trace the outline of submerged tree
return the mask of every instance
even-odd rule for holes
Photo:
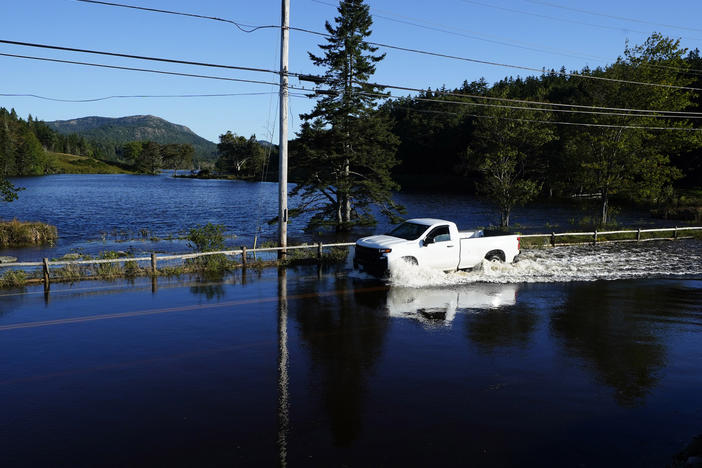
[[[505,228],[509,226],[512,209],[533,199],[541,188],[539,182],[527,176],[527,163],[536,159],[543,146],[556,138],[555,132],[546,124],[535,121],[544,119],[543,114],[537,117],[535,112],[523,110],[515,111],[497,107],[487,110],[475,124],[473,138],[467,150],[469,165],[476,169],[483,175],[478,184],[478,191],[485,195],[490,202],[495,205],[500,216],[500,227]]]
[[[391,178],[390,171],[398,162],[395,157],[398,140],[391,132],[391,123],[387,113],[377,111],[377,100],[383,96],[381,89],[367,82],[375,71],[375,65],[384,58],[384,54],[374,55],[377,49],[367,42],[372,22],[368,6],[361,0],[341,0],[334,26],[327,22],[326,29],[329,35],[327,43],[319,46],[325,53],[321,56],[308,53],[314,64],[325,68],[320,98],[311,113],[300,116],[305,121],[299,134],[298,149],[294,156],[301,180],[292,193],[301,195],[302,205],[292,212],[311,211],[315,213],[310,222],[310,227],[323,225],[334,226],[337,231],[346,231],[359,224],[373,224],[375,220],[370,210],[372,206],[378,206],[383,214],[393,217],[402,209],[392,201],[391,191],[399,188]]]
[[[237,177],[252,177],[261,173],[265,164],[266,157],[266,153],[263,147],[258,142],[254,134],[248,139],[242,136],[238,136],[230,131],[228,131],[224,134],[220,135],[220,142],[217,146],[219,155],[215,165],[216,169],[220,172],[233,174]]]
[[[681,49],[678,41],[654,33],[643,45],[632,47],[627,46],[623,57],[605,69],[592,71],[594,76],[614,80],[606,82],[590,80],[582,85],[590,99],[589,104],[599,106],[642,109],[651,111],[643,114],[631,113],[624,116],[590,115],[587,120],[593,127],[576,135],[568,144],[569,153],[580,161],[579,180],[582,185],[601,197],[600,225],[609,222],[609,204],[612,196],[624,192],[630,197],[657,201],[671,182],[680,176],[680,171],[670,164],[669,154],[696,147],[701,143],[698,132],[683,131],[693,126],[689,121],[654,114],[656,111],[679,112],[686,110],[692,103],[693,93],[688,87],[692,81],[685,72],[690,66],[684,59],[685,49]],[[664,86],[648,86],[631,82],[660,84]]]

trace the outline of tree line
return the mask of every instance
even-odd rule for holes
[[[483,79],[464,83],[460,88],[431,90],[403,98],[391,98],[369,80],[383,56],[369,42],[372,20],[364,0],[340,0],[334,24],[326,22],[327,41],[319,46],[323,55],[308,54],[313,64],[324,69],[317,91],[317,104],[312,112],[300,116],[303,121],[297,140],[291,144],[291,166],[297,175],[295,193],[301,196],[298,212],[315,212],[309,227],[327,225],[341,231],[374,221],[373,213],[380,212],[394,218],[403,212],[389,197],[400,179],[411,181],[405,187],[433,177],[483,195],[495,208],[502,226],[509,226],[512,209],[537,197],[571,197],[585,194],[599,200],[598,224],[607,224],[611,216],[610,201],[623,199],[655,205],[665,203],[674,196],[674,186],[698,185],[702,174],[702,135],[699,117],[688,113],[702,111],[702,102],[696,88],[702,88],[702,61],[698,50],[688,51],[676,40],[654,33],[641,45],[626,45],[623,55],[610,65],[574,72],[546,70],[539,76],[506,78],[491,86]]]
[[[0,106],[0,199],[10,201],[16,198],[18,189],[9,182],[6,178],[16,176],[34,176],[47,174],[55,171],[52,158],[48,152],[59,152],[94,157],[99,155],[94,146],[84,138],[75,134],[63,135],[53,130],[41,120],[34,119],[30,114],[26,120],[19,117],[14,109],[8,110]]]
[[[702,174],[702,132],[691,131],[702,128],[700,119],[685,113],[702,111],[700,96],[693,88],[702,88],[702,61],[698,50],[688,51],[680,47],[679,41],[654,33],[642,45],[626,46],[623,56],[609,66],[569,73],[562,69],[524,78],[507,78],[490,86],[482,79],[451,89],[429,90],[417,96],[386,102],[379,111],[389,113],[394,122],[393,132],[400,139],[397,156],[401,162],[396,171],[411,174],[455,174],[472,182],[477,190],[496,205],[502,225],[508,225],[511,209],[536,197],[595,195],[600,201],[598,220],[605,225],[609,219],[609,205],[613,197],[652,204],[665,203],[672,195],[674,186],[698,185]],[[573,107],[529,105],[527,101],[566,104]],[[626,109],[645,109],[649,112],[634,113]],[[631,83],[661,83],[663,87]],[[467,94],[488,99],[470,98]]]
[[[161,169],[171,169],[176,171],[177,176],[177,169],[188,169],[192,167],[193,157],[195,150],[191,144],[161,144],[151,141],[134,141],[126,144],[121,147],[120,156],[132,165],[134,171],[139,173],[157,175]]]

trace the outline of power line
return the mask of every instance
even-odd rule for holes
[[[0,43],[30,47],[66,51],[92,54],[151,61],[189,65],[245,71],[260,72],[279,74],[279,71],[260,68],[217,64],[165,58],[127,54],[114,52],[75,48],[53,45],[24,42],[0,39]],[[290,73],[290,75],[296,76],[298,74]],[[79,1],[88,1],[86,0],[76,0]]]
[[[469,106],[500,108],[518,110],[524,110],[546,112],[598,115],[615,116],[638,117],[663,118],[694,119],[702,119],[702,115],[675,115],[649,114],[637,114],[618,112],[605,112],[565,109],[554,109],[535,107],[506,105],[502,104],[493,104],[459,101],[425,98],[417,97],[413,97],[412,100],[423,102],[442,103],[446,103]],[[386,94],[363,92],[361,94],[382,98],[391,99],[402,99],[401,97],[384,95]]]
[[[600,128],[638,129],[647,130],[683,131],[702,132],[702,128],[676,127],[661,127],[639,126],[626,125],[604,124],[600,124],[573,122],[542,120],[515,118],[500,116],[495,116],[476,114],[461,114],[452,112],[448,112],[428,110],[422,110],[403,107],[402,109],[411,111],[441,114],[459,115],[477,118],[499,119],[503,120],[524,122],[572,126],[580,126]]]
[[[369,41],[368,43],[375,46],[419,54],[488,65],[522,70],[543,73],[546,68],[538,68],[469,58],[412,48],[408,48],[394,45]],[[696,91],[702,91],[702,88],[678,86],[659,83],[642,82],[630,80],[626,80],[573,73],[563,73],[559,72],[560,75],[579,78],[639,85]],[[329,37],[329,34],[302,28],[291,27],[288,29],[325,37]],[[106,4],[112,6],[118,6],[131,7],[131,6],[115,3],[101,2],[97,2],[93,0],[77,0],[77,1]],[[163,10],[163,12],[174,14],[181,14],[187,16],[192,14]],[[328,5],[329,4],[319,0],[311,0],[317,3]],[[193,16],[201,17],[198,14]],[[143,9],[138,6],[137,9]],[[274,28],[280,28],[278,25]]]
[[[161,74],[180,76],[242,82],[270,85],[277,85],[277,83],[248,80],[244,80],[232,78],[207,75],[200,75],[171,72],[157,70],[126,67],[70,61],[38,57],[22,56],[10,54],[0,53],[0,56],[39,60],[45,61],[98,67],[103,68],[156,73]],[[665,130],[694,131],[702,131],[702,129],[687,128],[679,127],[656,127],[597,124],[574,122],[548,121],[489,116],[508,120],[552,124],[592,127],[636,129]],[[463,115],[483,118],[487,116],[468,114]],[[455,101],[441,101],[446,103],[459,104]],[[293,89],[308,91],[303,88],[291,87]],[[387,98],[389,96],[381,95]]]
[[[461,0],[462,2],[509,12],[541,18],[552,20],[565,22],[573,24],[577,24],[599,28],[620,31],[624,28],[614,26],[609,26],[590,23],[574,20],[546,15],[542,14],[495,5],[472,0]],[[640,30],[628,29],[628,31],[644,34],[649,34],[649,32]]]
[[[627,17],[607,14],[576,8],[570,7],[539,0],[525,0],[530,3],[543,5],[547,6],[576,12],[596,16],[644,24],[691,31],[702,32],[702,29],[686,27],[654,22]]]
[[[30,97],[45,100],[59,102],[82,103],[95,102],[113,99],[138,98],[185,98],[208,97],[223,97],[246,96],[277,94],[277,92],[251,92],[249,93],[228,93],[206,94],[181,94],[159,95],[113,95],[96,98],[78,99],[69,99],[55,98],[32,94],[8,93],[0,93],[1,97]]]
[[[262,29],[274,28],[279,29],[279,26],[275,25],[254,26],[241,23],[231,20],[215,17],[189,13],[179,12],[169,10],[149,8],[145,7],[109,2],[93,0],[75,0],[80,2],[105,5],[138,10],[154,12],[174,15],[192,17],[223,22],[235,25],[241,32],[250,33]]]
[[[598,56],[590,55],[575,51],[570,51],[555,49],[546,49],[533,44],[511,40],[508,42],[459,33],[445,28],[450,28],[475,34],[481,34],[462,28],[455,28],[437,23],[424,21],[420,19],[403,16],[397,16],[404,19],[397,19],[386,15],[390,14],[386,11],[384,15],[373,14],[377,17],[417,27],[488,42],[522,49],[548,53],[553,55],[557,55],[600,61],[606,63],[611,62],[614,60]],[[528,14],[532,14],[531,13],[499,7],[477,2],[466,0],[461,0],[468,2],[500,9]],[[665,68],[672,68],[684,72],[692,71],[702,73],[700,70],[688,70],[677,67],[660,67]],[[309,0],[313,2],[333,7],[336,5],[319,0]],[[431,26],[415,23],[415,21],[427,23]],[[702,39],[688,37],[685,39],[696,40],[702,40]],[[378,11],[383,12],[384,10],[373,8],[374,13]],[[499,36],[483,35],[491,38]],[[639,31],[635,31],[644,34],[648,34],[647,32]],[[316,33],[320,35],[325,35],[322,33]],[[647,65],[653,67],[657,65]],[[306,29],[305,32],[311,32]]]
[[[30,47],[75,52],[117,57],[160,62],[190,65],[216,68],[268,73],[280,75],[280,71],[260,68],[228,65],[146,56],[77,48],[45,44],[32,43],[2,39],[0,39],[0,43]],[[543,72],[546,70],[536,68],[475,59],[409,48],[374,42],[368,42],[370,44],[392,49],[445,58],[502,67],[514,68],[529,71]],[[702,91],[702,88],[680,86],[656,83],[643,82],[564,72],[556,72],[562,76],[584,78],[612,82],[676,89],[696,91]],[[298,77],[302,74],[289,72],[289,76]],[[290,28],[306,32],[312,31],[299,28]],[[325,34],[313,32],[314,34],[323,35]]]
[[[101,68],[152,73],[167,75],[208,79],[278,86],[278,83],[255,80],[251,80],[210,75],[195,74],[149,69],[83,62],[41,57],[12,54],[0,53],[1,56],[58,63],[71,64]],[[700,112],[692,112],[623,108],[556,103],[547,102],[495,97],[445,91],[435,91],[446,96],[494,101],[511,102],[533,105],[543,105],[557,107],[564,107],[610,111],[652,113],[656,113],[670,116],[679,115],[702,115]],[[420,93],[427,92],[423,89],[396,85],[373,83],[365,83],[355,82],[359,84],[364,84],[380,88],[387,88]],[[321,77],[309,75],[298,75],[299,79],[310,78],[318,81]],[[309,88],[289,86],[290,89],[309,92]],[[328,93],[341,94],[333,91],[326,91]]]
[[[101,68],[144,72],[168,75],[209,79],[259,84],[272,85],[277,85],[277,83],[256,80],[252,80],[224,77],[208,75],[194,74],[148,69],[94,63],[74,61],[32,56],[27,56],[14,54],[0,53],[0,56],[2,56],[59,63],[89,66]]]
[[[558,107],[569,107],[583,109],[596,109],[609,111],[638,112],[657,113],[673,115],[679,114],[694,115],[702,115],[702,112],[669,111],[665,110],[624,108],[571,104],[553,103],[542,101],[536,101],[520,99],[504,98],[452,92],[438,90],[434,92],[447,96],[462,97],[495,101],[500,101],[539,105],[544,105]],[[418,92],[422,93],[428,91],[423,89],[376,83],[368,83],[354,82],[357,84],[365,84],[379,88],[386,88],[395,89],[412,92]]]

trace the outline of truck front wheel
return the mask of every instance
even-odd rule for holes
[[[415,257],[408,256],[400,258],[406,263],[413,266],[417,266],[418,264],[417,260]]]

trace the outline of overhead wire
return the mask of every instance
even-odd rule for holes
[[[82,103],[95,102],[113,99],[146,98],[188,98],[211,97],[224,97],[247,96],[277,94],[277,92],[246,92],[244,93],[218,93],[196,94],[171,94],[151,95],[147,94],[137,95],[113,95],[96,98],[78,99],[72,99],[54,98],[35,94],[23,93],[0,93],[1,97],[31,97],[44,100],[59,102]]]
[[[627,125],[605,124],[601,124],[578,122],[572,122],[545,120],[528,119],[500,116],[496,116],[481,114],[467,114],[439,111],[415,109],[404,107],[401,109],[420,112],[458,115],[477,118],[482,118],[495,119],[533,123],[551,124],[569,126],[579,126],[601,128],[635,129],[650,130],[679,131],[702,132],[702,128],[678,127],[659,127],[647,126]]]
[[[499,104],[492,104],[472,102],[416,97],[411,98],[415,101],[438,103],[448,103],[469,106],[499,108],[518,110],[525,110],[543,112],[601,115],[610,116],[622,116],[642,118],[667,118],[690,119],[702,119],[702,115],[692,115],[688,114],[682,115],[641,114],[618,112],[602,112],[566,109],[556,109],[536,107],[520,106],[515,106]],[[384,95],[386,94],[362,92],[361,94],[380,98],[393,99],[402,99],[401,97]]]
[[[527,71],[542,73],[546,71],[544,67],[540,68],[517,65],[477,59],[446,54],[376,42],[367,41],[371,45],[391,49],[420,54],[487,65],[516,69]],[[681,89],[698,91],[702,91],[702,88],[688,87],[658,83],[642,82],[631,80],[622,80],[613,78],[592,76],[575,73],[569,73],[557,72],[564,76],[604,81],[625,83],[648,86],[654,86],[675,89]],[[304,28],[294,27],[290,27],[289,30],[307,33],[328,38],[329,34]],[[76,0],[92,3],[98,3],[113,6],[120,6],[133,7],[128,5],[109,2],[98,2],[94,0]],[[162,11],[172,14],[178,14],[189,16],[192,14],[167,10]],[[332,5],[326,2],[319,0],[311,0],[314,2],[326,5]],[[274,26],[275,28],[280,29],[280,26]]]
[[[131,67],[75,61],[58,59],[45,57],[28,56],[15,54],[0,53],[1,56],[59,63],[96,67],[99,68],[144,72],[167,75],[209,79],[217,80],[269,85],[275,83],[263,81],[207,75],[168,71]]]
[[[643,24],[647,24],[662,27],[699,32],[702,32],[702,29],[654,22],[650,21],[633,18],[602,13],[578,8],[570,7],[545,1],[541,0],[525,0],[530,3],[544,5],[549,7],[572,11],[585,14],[613,19],[621,20]]]
[[[227,69],[242,71],[259,72],[279,74],[279,71],[261,68],[219,64],[167,58],[137,55],[114,52],[69,47],[47,44],[43,44],[0,39],[0,43],[4,44],[46,49],[65,51],[125,58],[176,64],[200,66],[205,67]],[[297,76],[297,74],[289,73],[293,76]]]
[[[281,27],[277,25],[267,25],[259,26],[247,25],[242,23],[227,19],[216,17],[182,12],[178,12],[170,10],[150,8],[146,7],[95,0],[75,0],[80,2],[105,5],[138,10],[160,13],[197,18],[210,20],[233,24],[242,32],[249,33],[262,29],[277,28]]]
[[[573,104],[553,103],[549,102],[488,96],[437,90],[436,93],[446,96],[503,102],[513,102],[521,104],[538,105],[607,111],[612,111],[636,113],[650,113],[661,114],[660,117],[669,117],[680,115],[689,117],[702,115],[702,112],[669,111],[665,110],[621,108],[611,107],[581,105]],[[64,60],[51,58],[0,53],[1,56],[69,64],[102,68],[152,73],[188,77],[268,85],[279,86],[276,82],[243,79],[210,75],[197,74],[121,66]],[[424,89],[378,83],[361,83],[378,88],[386,88],[412,92],[425,93]],[[303,87],[289,86],[290,89],[306,92],[313,91]],[[88,102],[91,100],[70,100]],[[580,112],[596,114],[595,112]],[[379,97],[385,95],[379,93]],[[392,96],[396,99],[400,96]],[[633,116],[638,114],[630,114]]]

